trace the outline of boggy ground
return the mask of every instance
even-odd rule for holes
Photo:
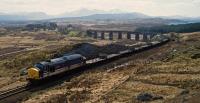
[[[199,33],[191,33],[189,34],[182,34],[179,41],[173,41],[164,46],[140,53],[130,57],[128,57],[133,59],[124,64],[119,66],[114,66],[118,63],[112,63],[112,66],[108,67],[100,67],[96,69],[86,71],[80,75],[48,91],[42,91],[34,94],[26,100],[24,100],[24,103],[33,103],[37,102],[46,103],[63,103],[67,102],[72,103],[83,103],[81,102],[90,103],[138,103],[142,102],[137,99],[138,95],[142,93],[147,93],[156,96],[161,97],[154,100],[150,100],[147,102],[156,103],[164,103],[162,102],[171,103],[198,103],[199,99],[198,100],[200,85],[200,63],[199,65],[200,59],[200,37]]]

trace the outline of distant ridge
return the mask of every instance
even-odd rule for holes
[[[11,13],[13,14],[5,13],[0,13],[0,21],[21,21],[34,20],[38,20],[49,19],[50,17],[50,16],[42,12],[33,12],[29,13],[25,12],[24,13],[20,12],[21,13]]]
[[[53,21],[51,20],[58,21],[62,21],[60,22],[67,20],[67,21],[70,20],[103,20],[101,21],[108,20],[119,20],[123,21],[134,20],[141,22],[142,20],[142,23],[144,19],[148,19],[150,22],[152,18],[155,21],[165,22],[169,22],[173,24],[190,23],[200,22],[200,17],[196,17],[194,18],[190,17],[178,16],[157,16],[155,17],[136,12],[128,12],[116,9],[111,10],[109,11],[99,10],[93,9],[95,10],[91,10],[83,8],[84,9],[77,10],[70,12],[66,12],[62,14],[58,15],[49,15],[45,13],[41,12],[29,12],[11,13],[6,13],[0,12],[0,21],[23,21],[36,20],[40,20]]]
[[[139,19],[146,18],[150,18],[152,17],[139,13],[122,13],[118,14],[96,14],[88,16],[81,17],[83,18],[87,19],[85,18],[90,19],[116,19],[121,20],[132,19],[136,19],[141,18]]]

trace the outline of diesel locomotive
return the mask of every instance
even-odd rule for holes
[[[79,54],[71,54],[73,55],[64,56],[57,58],[46,61],[41,62],[34,65],[33,67],[29,68],[28,69],[28,80],[31,81],[41,80],[57,74],[74,69],[75,68],[81,67],[81,66],[85,65],[86,61],[86,58],[83,56]]]

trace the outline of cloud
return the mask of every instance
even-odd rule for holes
[[[199,14],[197,10],[200,10],[200,0],[0,0],[0,11],[3,12],[39,12],[37,11],[45,12],[49,14],[58,14],[71,11],[77,10],[83,8],[91,9],[108,10],[106,11],[113,9],[119,9],[127,11],[136,12],[141,12],[150,15],[177,15],[196,16],[200,16],[200,12]]]

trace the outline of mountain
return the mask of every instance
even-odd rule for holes
[[[112,20],[110,21],[115,20],[113,21],[120,20],[125,21],[129,20],[138,19],[144,19],[151,18],[153,17],[140,13],[134,12],[130,13],[126,13],[122,12],[123,13],[117,13],[120,11],[109,11],[109,13],[101,11],[97,11],[99,12],[97,13],[96,9],[94,13],[94,11],[90,11],[83,13],[78,14],[81,15],[87,15],[85,16],[80,16],[76,15],[75,17],[75,15],[71,16],[73,15],[66,17],[61,17],[60,19],[60,16],[57,18],[51,20],[56,21],[78,21],[76,20],[81,21],[96,21],[101,20],[103,21]],[[77,11],[76,13],[78,13]],[[89,15],[90,14],[92,15]]]
[[[70,12],[67,12],[59,15],[51,16],[53,15],[48,15],[42,12],[34,12],[26,13],[28,12],[12,13],[0,13],[0,21],[19,21],[36,20],[52,19],[55,18],[64,18],[69,19],[67,18],[78,19],[76,18],[85,19],[103,19],[101,20],[108,19],[127,19],[144,18],[149,18],[149,16],[139,13],[132,13],[116,9],[114,9],[109,11],[97,10],[82,9],[74,11]]]
[[[129,12],[116,9],[110,10],[109,11],[99,10],[93,9],[93,10],[82,8],[84,9],[76,10],[71,12],[67,12],[59,15],[48,15],[42,12],[29,12],[11,13],[0,13],[0,21],[21,21],[38,20],[57,21],[64,22],[62,21],[79,22],[79,23],[82,21],[95,21],[97,22],[98,20],[106,22],[110,21],[123,23],[130,23],[130,21],[134,21],[134,23],[138,21],[143,22],[154,22],[154,21],[158,22],[162,22],[172,24],[178,24],[196,22],[200,22],[200,18],[192,18],[180,16],[162,17],[154,17],[146,15],[141,13],[133,12]]]
[[[33,12],[29,13],[18,13],[17,15],[25,16],[26,17],[30,20],[39,20],[51,18],[51,16],[46,14],[47,13],[39,12]]]
[[[109,10],[111,11],[97,10],[95,9],[91,10],[83,8],[81,9],[70,12],[67,12],[57,16],[58,17],[62,17],[60,18],[67,17],[79,17],[92,15],[97,14],[113,14],[122,13],[126,13],[126,12],[121,10],[115,9]]]
[[[78,10],[70,12],[66,12],[58,16],[59,17],[63,17],[61,18],[68,17],[79,17],[91,15],[96,14],[101,14],[105,13],[105,11],[99,10],[91,10],[85,9],[82,9]]]
[[[53,15],[48,15],[42,12],[33,12],[27,13],[29,12],[12,13],[0,13],[0,21],[18,21],[35,20],[51,19],[56,18],[81,18],[96,19],[100,18],[107,19],[112,19],[112,15],[114,19],[115,18],[119,16],[119,18],[124,19],[125,19],[126,17],[131,18],[149,17],[143,14],[137,13],[132,13],[116,9],[111,10],[109,11],[99,10],[93,9],[95,10],[83,9],[85,8],[78,10],[70,12],[62,13],[64,14],[57,15],[51,16]],[[106,15],[109,18],[105,18]]]
[[[107,11],[99,10],[95,10],[83,9],[85,8],[71,12],[67,12],[60,15],[55,19],[53,19],[53,21],[57,22],[62,22],[66,21],[68,22],[75,23],[73,22],[80,23],[82,21],[95,21],[97,22],[106,21],[102,23],[104,23],[109,21],[111,22],[113,21],[115,23],[128,23],[132,22],[133,23],[137,23],[142,22],[140,23],[147,22],[152,22],[170,24],[175,24],[186,23],[185,21],[173,18],[161,17],[154,17],[146,15],[141,13],[133,12],[128,12],[116,9],[111,10]]]
[[[95,23],[100,24],[110,24],[115,23],[122,24],[126,23],[124,24],[182,24],[186,23],[185,21],[176,19],[166,19],[158,17],[153,17],[140,13],[135,12],[131,13],[121,13],[99,14],[95,14],[87,16],[77,17],[66,17],[62,18],[52,19],[49,21],[56,22],[61,22],[59,23],[65,22],[78,24],[81,23],[85,24],[84,23],[88,24],[97,22]]]
[[[84,19],[89,19],[104,20],[110,19],[117,20],[125,20],[136,19],[141,18],[139,19],[146,18],[150,18],[152,17],[139,13],[121,13],[117,14],[96,14],[88,16],[80,17]]]
[[[0,21],[21,21],[34,20],[38,20],[49,19],[50,17],[50,16],[42,12],[33,12],[29,13],[25,12],[22,12],[18,13],[11,13],[13,14],[7,13],[0,13]]]
[[[173,16],[162,16],[159,18],[168,19],[173,19],[185,21],[185,23],[193,23],[200,22],[200,17],[189,17],[177,15]]]

